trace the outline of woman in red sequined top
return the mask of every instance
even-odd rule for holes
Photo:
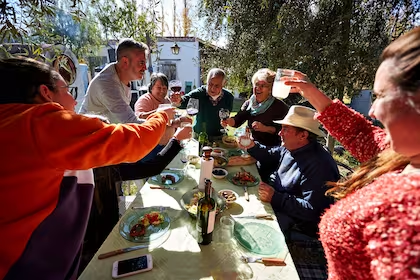
[[[324,247],[328,263],[329,279],[420,279],[420,28],[416,28],[393,42],[383,51],[380,66],[377,71],[374,86],[374,93],[377,97],[370,111],[370,116],[382,122],[386,130],[374,126],[360,114],[348,108],[338,100],[333,101],[305,79],[303,74],[297,73],[300,80],[286,83],[300,88],[303,96],[319,111],[317,118],[340,143],[362,162],[361,166],[347,181],[334,184],[330,193],[337,198],[342,198],[325,213],[320,223],[320,238]]]

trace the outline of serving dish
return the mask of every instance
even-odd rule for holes
[[[200,189],[194,189],[185,193],[181,198],[180,203],[183,209],[188,212],[188,213],[192,218],[196,218],[197,216],[197,206],[199,197],[203,197],[204,196],[204,192],[199,190]],[[224,198],[220,195],[213,189],[212,194],[213,199],[215,199],[216,205],[216,212],[217,214],[225,210],[226,206],[226,202]]]
[[[132,242],[148,242],[156,239],[164,235],[168,230],[170,226],[170,219],[165,211],[161,211],[160,207],[146,207],[148,208],[137,209],[132,211],[123,217],[120,222],[119,227],[119,231],[122,237]],[[135,225],[139,223],[146,215],[157,212],[162,216],[163,220],[162,222],[156,225],[150,224],[144,227],[144,234],[137,236],[132,236],[130,233]]]

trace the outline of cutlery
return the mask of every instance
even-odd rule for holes
[[[166,186],[150,185],[150,189],[165,189],[172,190],[176,190],[176,189],[175,187],[167,186]]]
[[[140,209],[144,209],[152,207],[154,207],[158,209],[158,212],[159,210],[161,212],[166,210],[171,207],[161,206],[151,206],[147,207],[141,206],[132,206],[131,209],[135,210]]]
[[[134,246],[125,248],[112,251],[108,252],[109,253],[100,254],[98,257],[98,259],[103,259],[117,255],[132,251],[141,249],[148,248],[148,245],[136,245],[138,246]]]
[[[270,220],[274,220],[274,219],[273,215],[269,214],[256,214],[256,215],[240,216],[234,216],[234,218],[250,218],[261,219]]]
[[[249,201],[249,196],[247,186],[242,187],[244,188],[244,193],[246,201],[250,202]]]
[[[285,266],[286,264],[282,259],[278,258],[269,258],[253,257],[241,256],[241,260],[246,263],[262,263],[266,266]]]
[[[175,171],[183,171],[183,169],[179,168],[168,168],[164,170]]]

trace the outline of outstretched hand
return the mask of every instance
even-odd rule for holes
[[[228,118],[224,120],[220,120],[222,121],[220,123],[222,127],[231,126],[232,128],[235,124],[235,120],[232,118]]]
[[[182,102],[181,93],[179,92],[175,92],[170,95],[170,99],[172,103],[173,104],[177,104],[177,106]]]
[[[156,112],[163,112],[167,114],[169,120],[173,120],[176,112],[175,113],[175,108],[171,107],[164,107],[162,108],[157,108]]]
[[[192,127],[190,126],[184,126],[186,127],[182,127],[178,128],[174,134],[174,136],[177,140],[182,141],[180,140],[190,139],[192,135]]]
[[[285,85],[298,88],[300,90],[300,94],[310,102],[318,112],[323,112],[332,102],[332,100],[322,92],[312,83],[308,79],[306,74],[295,70],[295,77],[296,79],[285,81]]]

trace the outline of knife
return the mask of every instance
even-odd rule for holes
[[[117,255],[132,251],[141,249],[148,248],[148,245],[136,245],[138,246],[134,246],[125,248],[112,251],[107,253],[101,254],[98,257],[98,259],[103,259]]]
[[[183,171],[183,169],[179,168],[168,168],[164,170],[175,171]]]
[[[175,187],[167,186],[166,186],[150,185],[150,189],[165,189],[172,190],[176,190],[176,189]]]
[[[246,201],[250,202],[249,201],[249,196],[247,188],[247,186],[242,187],[244,188],[244,193]]]
[[[232,216],[235,218],[250,218],[261,219],[270,220],[274,220],[273,216],[270,214],[256,214],[256,215],[240,216]]]
[[[142,206],[133,206],[130,208],[134,210],[141,209],[147,209],[153,207],[157,208],[159,212],[165,211],[171,207],[163,206],[150,206],[146,207]]]

